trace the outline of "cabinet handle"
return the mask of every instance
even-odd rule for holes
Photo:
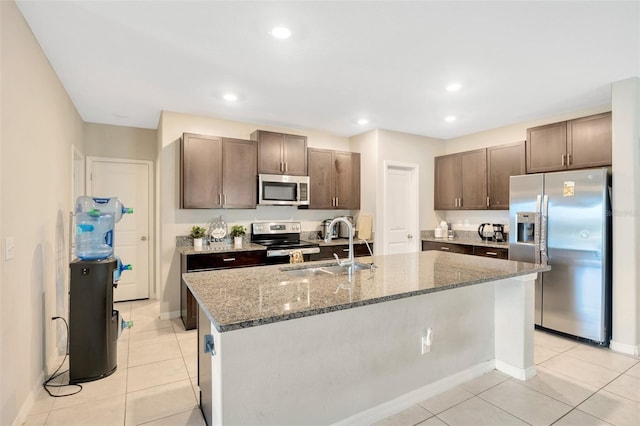
[[[284,162],[284,171],[285,173],[288,172],[288,163],[286,162]]]
[[[338,207],[339,205],[339,197],[335,197],[336,202],[335,206]]]
[[[349,250],[347,247],[346,249],[342,249],[343,252],[348,252]]]
[[[220,205],[224,204],[222,202],[222,194],[219,193],[219,205]]]
[[[572,165],[572,156],[573,155],[569,154],[567,156],[567,166]]]
[[[561,156],[561,165],[564,166],[565,166],[565,156],[563,153]]]
[[[488,251],[484,253],[488,254],[486,255],[497,256],[497,253],[495,252],[490,252]]]
[[[223,261],[226,262],[231,262],[236,260],[236,258],[224,258]]]
[[[449,251],[451,249],[448,247],[441,247],[441,250]]]
[[[458,207],[462,207],[463,203],[463,199],[461,198],[459,198],[459,203]]]
[[[488,195],[486,201],[486,206],[489,207],[490,207],[490,198]]]
[[[284,172],[283,165],[283,164],[281,161],[279,164],[279,170],[280,172]]]

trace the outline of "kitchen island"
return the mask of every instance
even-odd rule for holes
[[[547,271],[548,267],[519,262],[431,251],[402,255],[379,256],[357,259],[363,263],[374,262],[376,269],[367,268],[348,274],[322,272],[322,266],[336,263],[321,262],[190,273],[182,275],[199,304],[199,381],[203,413],[209,424],[363,424],[386,416],[495,368],[522,380],[535,375],[533,360],[533,335],[534,281],[538,272]],[[211,336],[214,356],[204,353],[206,336]]]

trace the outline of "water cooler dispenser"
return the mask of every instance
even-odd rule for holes
[[[69,334],[69,366],[70,384],[91,381],[107,377],[117,369],[117,340],[122,329],[130,327],[132,323],[124,321],[113,307],[113,292],[123,270],[131,269],[131,265],[123,265],[119,258],[113,255],[113,225],[121,218],[123,213],[132,213],[131,209],[125,209],[115,197],[107,199],[86,197],[79,197],[76,203],[76,240],[75,253],[78,258],[70,263]]]

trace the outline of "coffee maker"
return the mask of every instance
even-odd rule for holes
[[[493,224],[494,236],[494,241],[497,242],[505,242],[507,241],[507,237],[504,231],[504,225],[502,224]]]

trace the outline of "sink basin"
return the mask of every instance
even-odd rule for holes
[[[338,275],[349,274],[349,267],[335,264],[327,264],[329,265],[316,266],[305,268],[284,268],[280,270],[288,275],[301,276],[308,276],[331,275]],[[365,269],[367,270],[371,270],[372,266],[368,264],[356,263],[351,267],[353,272]]]

